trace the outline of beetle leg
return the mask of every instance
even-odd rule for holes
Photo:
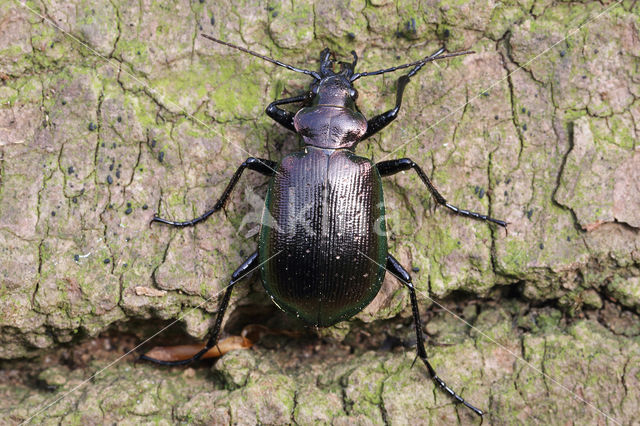
[[[412,310],[415,325],[417,341],[417,355],[424,363],[431,377],[441,389],[448,393],[456,402],[461,403],[472,410],[481,417],[485,413],[481,410],[467,402],[447,385],[436,373],[434,369],[430,364],[428,360],[425,348],[422,328],[415,290],[410,275],[392,255],[388,254],[387,259],[387,264],[386,269],[409,288]]]
[[[409,158],[401,158],[403,159],[390,160],[377,163],[376,167],[381,176],[387,176],[412,169],[416,170],[415,171],[431,193],[437,203],[446,207],[450,210],[460,215],[477,219],[491,222],[503,227],[507,228],[507,222],[478,213],[459,208],[448,203],[446,199],[439,193],[428,177],[418,165]]]
[[[361,140],[362,141],[375,134],[392,122],[397,116],[401,106],[404,89],[411,79],[407,75],[399,77],[397,84],[396,103],[394,108],[370,119],[367,123],[367,129]]]
[[[287,111],[277,107],[279,105],[287,104],[306,101],[308,99],[308,95],[306,94],[300,96],[289,98],[277,100],[269,104],[265,111],[267,115],[280,124],[291,131],[296,132],[293,121],[294,119],[295,113]]]
[[[401,106],[404,89],[409,82],[411,77],[423,68],[426,63],[422,63],[413,68],[409,73],[399,78],[397,84],[396,103],[394,108],[370,119],[367,123],[367,130],[361,140],[362,141],[375,134],[385,127],[397,118],[398,113]],[[442,48],[427,57],[428,58],[434,58],[440,55],[445,51]]]
[[[274,161],[249,157],[239,167],[234,174],[219,200],[216,203],[213,208],[197,218],[188,221],[180,222],[175,222],[155,216],[150,223],[157,222],[178,227],[192,226],[206,219],[214,213],[220,210],[226,203],[230,195],[241,176],[245,168],[256,171],[267,176],[274,176],[277,163]]]
[[[219,307],[214,325],[211,330],[210,336],[206,346],[192,357],[188,359],[177,361],[165,361],[152,358],[145,355],[140,356],[140,360],[147,360],[158,364],[172,366],[189,364],[201,358],[207,352],[217,344],[224,316],[227,309],[233,288],[236,283],[249,275],[259,264],[259,260],[258,251],[256,251],[241,264],[233,273],[229,284],[227,287]]]

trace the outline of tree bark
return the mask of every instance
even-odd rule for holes
[[[398,119],[356,151],[377,161],[408,156],[421,166],[451,204],[509,222],[508,231],[438,209],[417,175],[410,172],[384,179],[390,250],[413,275],[431,344],[427,351],[440,375],[467,400],[488,411],[489,423],[635,423],[639,417],[640,207],[640,76],[640,4],[634,1],[569,3],[472,1],[467,3],[422,1],[254,2],[227,5],[222,2],[72,2],[4,2],[0,7],[0,352],[1,368],[25,376],[35,373],[54,393],[36,387],[28,380],[0,381],[0,413],[18,423],[31,417],[51,422],[184,421],[199,423],[466,423],[479,421],[436,389],[421,364],[411,368],[414,349],[377,350],[361,340],[370,332],[411,341],[410,305],[407,291],[388,276],[378,297],[354,320],[320,332],[330,343],[307,337],[313,348],[288,337],[280,350],[262,342],[249,351],[228,353],[214,365],[212,376],[202,369],[167,369],[124,361],[108,366],[118,355],[105,356],[76,370],[42,361],[48,354],[86,344],[111,329],[134,332],[140,341],[154,333],[150,325],[175,319],[190,337],[203,340],[215,316],[218,298],[233,271],[255,247],[267,179],[246,171],[226,208],[194,228],[178,229],[148,224],[154,214],[173,220],[190,220],[212,207],[238,166],[250,155],[277,160],[298,149],[297,136],[271,121],[262,111],[273,100],[305,92],[311,79],[199,37],[202,32],[302,68],[316,70],[320,51],[329,46],[339,60],[351,61],[350,50],[359,53],[358,71],[372,71],[420,59],[444,45],[449,51],[473,49],[476,54],[428,64],[408,84]],[[399,72],[357,80],[358,106],[368,118],[392,108]],[[256,277],[236,289],[229,311],[246,323],[262,321],[255,312],[274,312]],[[44,407],[105,366],[104,373],[49,408]],[[463,318],[466,325],[435,304],[434,299]]]

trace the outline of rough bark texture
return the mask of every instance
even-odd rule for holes
[[[247,171],[225,211],[194,228],[179,230],[147,225],[154,213],[178,220],[193,218],[212,206],[238,165],[249,155],[277,160],[298,148],[296,137],[264,116],[263,108],[274,99],[299,94],[309,79],[198,37],[202,31],[298,66],[315,69],[319,50],[328,46],[346,61],[355,49],[361,58],[357,69],[369,71],[418,59],[445,44],[449,50],[474,49],[477,54],[426,66],[408,85],[399,119],[357,150],[377,160],[409,157],[421,165],[452,204],[509,221],[509,232],[439,210],[416,175],[408,172],[385,180],[390,250],[413,274],[423,309],[432,305],[429,295],[463,301],[457,312],[477,329],[473,330],[445,312],[429,313],[427,331],[438,345],[428,348],[437,371],[463,396],[487,411],[490,424],[536,423],[637,423],[640,416],[640,328],[640,150],[640,6],[639,2],[443,1],[236,2],[190,1],[162,4],[153,2],[11,1],[0,3],[0,359],[7,374],[0,384],[0,413],[10,423],[25,420],[117,358],[117,350],[76,369],[46,363],[47,352],[80,347],[110,328],[136,333],[139,341],[161,328],[160,322],[181,317],[182,333],[203,339],[215,315],[217,296],[238,264],[253,250],[266,179]],[[212,369],[167,369],[121,361],[38,415],[36,420],[49,422],[200,423],[467,423],[479,421],[436,389],[420,364],[410,369],[414,349],[378,350],[356,338],[372,332],[410,339],[408,293],[388,278],[379,297],[355,320],[323,332],[341,343],[262,343],[254,350],[226,354]],[[358,80],[359,106],[368,118],[393,106],[397,73]],[[252,319],[252,311],[268,312],[270,305],[255,278],[237,289],[230,308]]]

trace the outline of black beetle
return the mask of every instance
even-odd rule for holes
[[[340,62],[340,71],[334,72],[334,61],[328,48],[321,51],[319,72],[300,69],[235,45],[204,35],[208,39],[253,55],[291,70],[312,76],[314,80],[308,92],[300,96],[273,101],[265,112],[278,123],[301,136],[305,148],[278,162],[250,157],[240,165],[215,206],[201,216],[187,222],[173,222],[156,216],[152,221],[179,227],[192,226],[204,220],[223,207],[246,167],[270,177],[257,250],[236,269],[224,294],[206,347],[189,359],[180,361],[162,361],[145,356],[141,358],[165,365],[183,365],[198,359],[217,343],[223,319],[234,284],[259,267],[264,288],[279,308],[315,327],[325,327],[350,318],[369,304],[378,293],[387,269],[409,289],[417,340],[417,353],[435,382],[453,398],[480,415],[484,413],[460,397],[439,378],[427,359],[415,290],[409,274],[388,251],[381,177],[414,169],[438,203],[461,215],[491,222],[506,228],[506,222],[453,206],[439,193],[419,166],[408,158],[372,163],[369,159],[357,156],[354,151],[357,144],[378,132],[396,118],[401,105],[403,91],[410,80],[427,62],[472,52],[460,52],[444,55],[444,48],[419,61],[373,72],[355,73],[357,54],[352,52],[354,62]],[[410,67],[414,68],[398,80],[395,107],[367,121],[355,105],[358,94],[352,83],[362,76],[376,75]],[[300,103],[304,106],[295,113],[281,109],[278,105]]]

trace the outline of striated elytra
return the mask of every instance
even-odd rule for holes
[[[174,222],[156,216],[152,221],[178,227],[193,226],[223,208],[245,168],[270,177],[257,250],[236,269],[224,294],[206,347],[189,359],[178,361],[162,361],[145,356],[141,358],[165,365],[183,365],[197,360],[217,343],[223,319],[234,285],[258,268],[265,289],[278,307],[312,326],[325,327],[350,318],[369,304],[379,291],[386,271],[398,278],[409,290],[417,339],[417,353],[434,381],[457,402],[464,404],[480,416],[483,412],[464,400],[440,379],[427,359],[415,290],[409,274],[388,251],[387,242],[382,177],[414,169],[438,204],[458,214],[506,227],[506,222],[453,206],[440,194],[420,167],[410,159],[404,158],[375,163],[354,153],[356,145],[381,130],[396,118],[401,105],[403,92],[410,79],[428,62],[473,52],[444,53],[444,48],[419,61],[376,71],[356,73],[357,55],[352,51],[353,62],[339,62],[340,68],[337,72],[331,52],[325,48],[320,55],[320,66],[317,72],[295,67],[203,34],[207,39],[242,51],[293,71],[307,74],[314,79],[307,93],[295,97],[273,101],[266,109],[267,115],[286,128],[301,136],[303,149],[284,158],[280,162],[250,157],[241,164],[213,208],[195,219],[184,222]],[[398,80],[395,107],[368,120],[356,108],[357,93],[352,84],[358,78],[386,73],[406,68],[412,69]],[[281,109],[279,105],[299,103],[302,107],[295,113]]]

